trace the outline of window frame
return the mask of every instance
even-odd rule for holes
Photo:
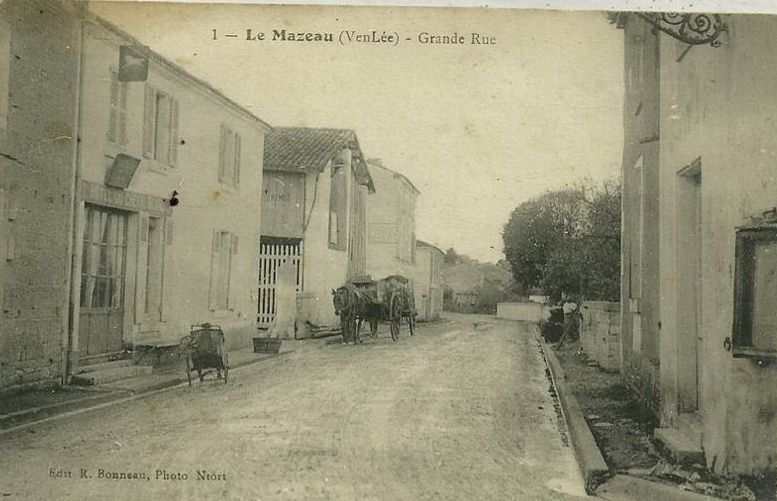
[[[145,90],[143,143],[143,157],[168,167],[175,167],[177,163],[177,148],[179,140],[178,126],[179,122],[179,102],[171,93],[162,91],[147,83]],[[159,129],[159,103],[161,97],[169,100],[169,115],[165,129]],[[159,152],[159,135],[161,130],[166,130],[168,137],[166,152]]]
[[[756,244],[765,242],[777,244],[777,224],[760,227],[739,229],[736,233],[734,288],[734,315],[731,342],[732,353],[734,357],[745,357],[777,359],[777,349],[764,349],[754,345],[753,338],[753,323],[755,272],[756,257],[754,251]],[[773,334],[777,337],[777,331]]]

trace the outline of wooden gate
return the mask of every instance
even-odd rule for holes
[[[296,292],[302,291],[303,285],[303,246],[301,240],[291,241],[291,239],[271,239],[262,237],[260,244],[260,251],[258,259],[259,277],[259,291],[258,320],[259,328],[269,328],[275,318],[276,312],[276,295],[277,269],[289,259],[294,265],[297,271],[296,278]]]

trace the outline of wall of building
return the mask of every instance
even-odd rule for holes
[[[443,254],[436,248],[424,245],[418,245],[416,249],[416,259],[415,264],[409,277],[413,283],[415,304],[417,313],[417,321],[434,321],[439,319],[443,308],[443,298],[441,269]]]
[[[178,340],[194,323],[209,322],[223,326],[231,347],[247,346],[256,320],[257,281],[256,256],[258,247],[261,206],[263,139],[266,127],[213,91],[196,83],[178,70],[151,58],[148,82],[128,82],[127,87],[127,144],[119,147],[107,140],[111,92],[111,69],[119,62],[119,44],[128,42],[104,26],[89,23],[84,40],[83,86],[82,119],[79,176],[86,183],[103,184],[108,167],[119,152],[142,160],[127,190],[142,200],[168,200],[175,189],[179,194],[180,204],[166,211],[163,284],[163,303],[161,316],[143,314],[138,306],[143,292],[130,288],[137,283],[144,266],[140,226],[145,210],[131,207],[127,260],[126,339],[131,343],[155,342],[161,339]],[[177,161],[173,167],[143,157],[144,99],[146,84],[174,97],[179,104]],[[229,231],[237,238],[232,247],[228,308],[214,311],[209,299],[214,235],[215,231]],[[220,182],[218,176],[222,124],[241,135],[240,179],[237,188]],[[81,193],[81,203],[89,202],[89,195]],[[81,263],[77,248],[76,262]]]
[[[76,6],[62,1],[6,0],[0,6],[0,111],[0,194],[3,199],[0,248],[0,392],[33,382],[59,381],[64,372],[64,348],[67,338],[69,258],[73,200],[72,182],[78,72],[79,25]]]
[[[331,186],[331,160],[320,173],[309,173],[306,178],[306,219],[309,218],[303,239],[304,251],[304,278],[303,293],[301,294],[299,312],[302,323],[307,321],[317,326],[339,325],[339,319],[334,313],[331,290],[345,283],[348,271],[348,251],[331,248],[329,244],[329,205]],[[345,150],[341,153],[343,161],[347,161],[346,171],[350,172],[350,151]],[[351,190],[354,184],[353,176],[347,176],[347,190]]]
[[[661,229],[662,389],[667,390],[663,416],[669,422],[676,414],[677,399],[672,399],[673,381],[686,360],[677,360],[678,343],[682,327],[683,299],[678,288],[680,262],[678,253],[684,239],[683,214],[682,169],[700,157],[701,183],[701,303],[699,355],[700,381],[700,412],[703,422],[702,440],[708,465],[720,471],[750,474],[773,468],[777,457],[777,366],[746,358],[734,358],[724,346],[725,339],[732,335],[735,270],[735,229],[776,205],[777,181],[777,109],[774,105],[777,101],[777,53],[772,49],[777,36],[777,20],[769,16],[740,16],[725,16],[729,29],[718,49],[706,46],[693,49],[677,62],[685,46],[665,37],[661,47]]]
[[[392,275],[401,275],[410,278],[414,271],[415,247],[415,207],[416,193],[414,189],[402,176],[382,166],[370,163],[370,171],[377,191],[369,197],[367,236],[367,270],[375,280]]]
[[[303,231],[303,222],[307,214],[303,212],[306,206],[305,193],[305,173],[291,173],[280,171],[264,171],[263,180],[261,222],[262,236],[301,238]]]
[[[621,287],[622,322],[621,327],[623,376],[626,383],[636,390],[645,403],[657,414],[661,411],[661,394],[666,389],[660,389],[658,375],[661,332],[659,300],[659,190],[658,186],[659,146],[659,81],[661,68],[658,62],[659,45],[662,38],[653,28],[632,15],[624,27],[625,47],[624,85],[625,89],[624,111],[623,192]]]

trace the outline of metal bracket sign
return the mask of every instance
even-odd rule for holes
[[[680,13],[636,12],[638,16],[658,29],[674,38],[690,45],[703,45],[708,44],[714,47],[720,47],[719,37],[727,28],[720,15],[716,14],[694,13]]]

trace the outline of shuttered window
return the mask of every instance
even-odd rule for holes
[[[107,136],[110,142],[120,145],[127,145],[127,82],[120,82],[118,79],[118,72],[115,70],[111,70],[111,84],[110,107],[109,122]]]
[[[218,179],[220,183],[236,187],[239,185],[241,158],[241,135],[222,124],[221,128],[220,141],[219,162]]]
[[[210,310],[227,310],[231,308],[230,297],[230,284],[232,269],[232,256],[236,255],[238,251],[238,236],[228,231],[216,230],[213,234],[211,264],[210,297]]]
[[[145,92],[144,128],[143,147],[143,157],[155,160],[163,164],[174,166],[177,162],[178,131],[179,109],[178,101],[170,96],[147,85]]]

